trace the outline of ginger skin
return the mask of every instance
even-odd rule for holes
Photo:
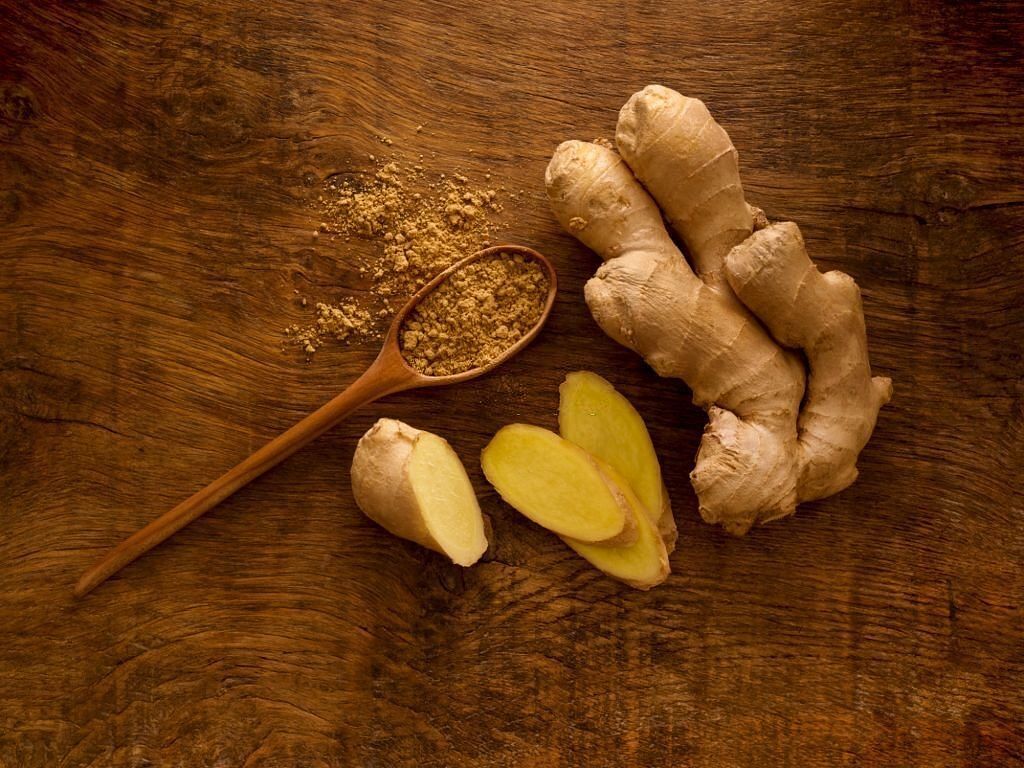
[[[871,380],[859,293],[850,278],[812,273],[795,224],[775,225],[754,233],[754,209],[744,200],[735,147],[701,102],[659,86],[649,86],[632,97],[620,112],[615,142],[622,156],[603,146],[573,140],[559,145],[546,171],[546,184],[551,207],[564,228],[606,260],[585,288],[585,298],[596,321],[612,338],[640,353],[659,375],[680,378],[692,389],[694,402],[708,411],[709,419],[691,476],[702,516],[738,535],[752,525],[792,514],[798,502],[840,491],[856,478],[855,460],[872,432],[878,410],[892,392],[888,379]],[[788,347],[804,348],[812,372],[803,416],[799,413],[806,379],[801,360]],[[688,249],[696,274],[676,247],[662,223],[662,211]]]

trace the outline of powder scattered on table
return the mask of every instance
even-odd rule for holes
[[[313,234],[319,242],[350,244],[345,258],[362,257],[359,272],[366,282],[365,290],[339,300],[321,301],[315,304],[316,316],[310,323],[286,328],[286,339],[310,356],[328,340],[348,341],[379,336],[390,318],[418,288],[452,263],[488,245],[497,216],[502,211],[498,189],[476,186],[462,173],[429,175],[419,162],[411,162],[396,155],[389,159],[375,158],[376,168],[371,177],[333,178],[326,180],[314,206],[320,223]],[[373,250],[367,258],[365,246],[352,248],[353,241],[371,243]]]
[[[368,311],[359,307],[354,301],[345,301],[333,306],[319,301],[315,306],[316,318],[314,322],[306,326],[293,325],[286,328],[285,334],[308,355],[312,355],[325,339],[332,338],[343,342],[354,334],[361,333],[372,326],[372,318]]]
[[[456,271],[422,300],[403,322],[400,338],[403,357],[418,371],[429,376],[453,375],[484,365],[497,357],[525,335],[539,320],[545,306],[549,285],[547,276],[537,262],[520,254],[499,253],[476,261]]]

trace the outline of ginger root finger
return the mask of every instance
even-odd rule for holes
[[[580,371],[568,374],[558,390],[560,395],[558,417],[561,435],[611,467],[625,482],[636,496],[650,521],[658,530],[669,552],[675,547],[677,531],[667,490],[663,482],[658,457],[643,419],[635,407],[604,378],[590,371]]]
[[[851,277],[837,270],[821,274],[808,256],[800,230],[792,221],[771,224],[734,248],[726,259],[727,280],[742,302],[757,315],[781,344],[804,350],[810,367],[806,400],[799,417],[799,500],[804,501],[822,498],[843,490],[856,479],[856,460],[872,434],[880,408],[890,400],[893,386],[889,378],[871,376],[863,311],[859,288]]]
[[[462,462],[443,438],[392,419],[380,419],[359,441],[353,459],[351,474],[353,492],[358,506],[371,519],[395,535],[412,541],[449,557],[456,565],[469,566],[476,562],[487,549],[484,520],[476,497]]]
[[[713,118],[703,102],[659,85],[649,85],[632,96],[620,110],[616,131],[616,146],[634,174],[653,197],[669,222],[682,239],[700,277],[711,284],[724,283],[722,272],[725,257],[732,247],[743,241],[753,231],[753,216],[745,200],[739,174],[738,155],[727,133]]]
[[[606,468],[583,449],[549,430],[525,424],[512,424],[502,428],[482,451],[481,464],[486,477],[506,502],[532,521],[558,534],[584,543],[607,546],[621,546],[635,543],[638,538],[638,527],[620,488],[609,481]]]
[[[546,184],[552,211],[567,230],[606,260],[585,288],[585,299],[596,321],[609,336],[642,355],[659,375],[680,378],[690,386],[695,404],[709,410],[712,418],[701,444],[692,478],[704,520],[721,523],[733,533],[743,533],[754,523],[793,513],[796,503],[796,416],[804,389],[803,369],[797,358],[777,345],[723,282],[721,290],[707,285],[695,276],[665,230],[658,207],[615,152],[595,144],[573,141],[558,146],[546,170]]]

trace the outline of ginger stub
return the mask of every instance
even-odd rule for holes
[[[483,518],[476,496],[462,462],[443,438],[393,419],[381,419],[359,440],[353,460],[351,474],[353,492],[358,506],[369,517],[394,535],[407,539],[447,556],[457,565],[468,566],[478,561],[488,547]]]

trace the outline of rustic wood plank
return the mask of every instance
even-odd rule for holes
[[[1024,510],[1018,478],[1024,466],[1024,95],[1024,10],[1019,3],[829,2],[508,4],[274,2],[118,3],[0,3],[0,721],[0,766],[225,766],[1018,765],[1024,762]],[[748,194],[774,217],[798,220],[818,261],[854,274],[864,292],[874,367],[897,384],[851,489],[737,541],[700,522],[687,478],[704,420],[681,383],[662,380],[597,331],[579,296],[596,260],[560,231],[547,210],[540,178],[559,140],[611,134],[617,109],[632,91],[655,80],[705,99],[739,146]],[[219,473],[350,382],[375,354],[371,343],[323,350],[311,366],[279,350],[281,328],[308,316],[294,293],[332,299],[358,284],[351,251],[312,238],[311,197],[324,176],[364,168],[381,132],[442,170],[491,171],[521,195],[501,233],[551,255],[563,281],[555,316],[536,346],[496,374],[464,387],[397,396],[360,414],[78,603],[69,594],[77,576],[100,552]],[[553,426],[557,383],[581,366],[609,375],[648,418],[676,507],[681,536],[669,584],[644,595],[610,582],[496,500],[471,460],[499,426],[514,419]],[[488,561],[465,572],[372,526],[354,508],[346,472],[356,438],[381,414],[443,433],[467,460],[496,535]]]

